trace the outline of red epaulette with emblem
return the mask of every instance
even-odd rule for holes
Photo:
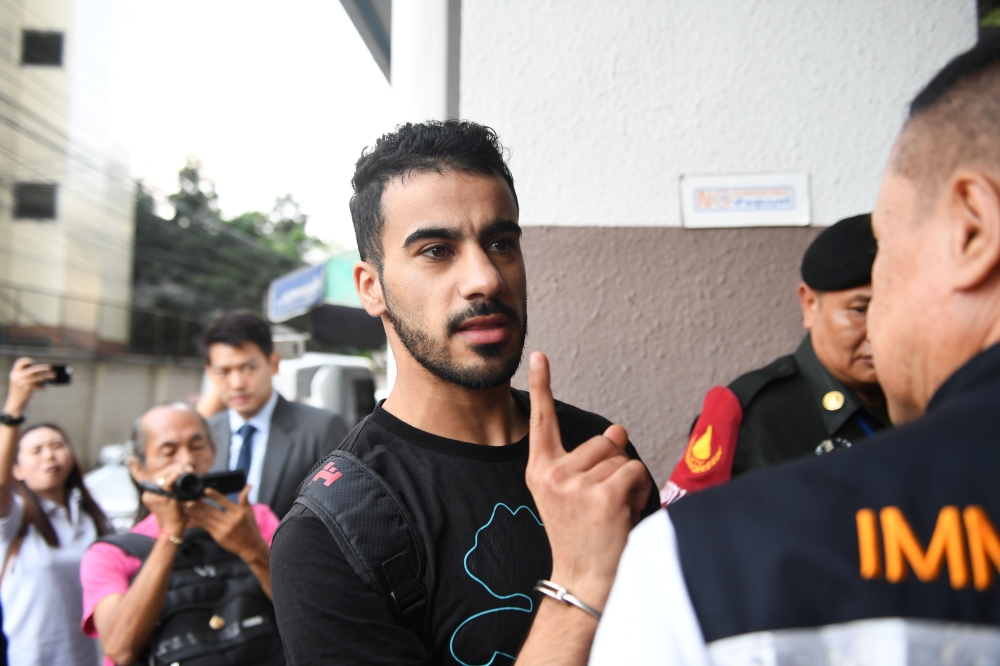
[[[701,413],[694,426],[682,458],[678,463],[669,479],[661,491],[661,504],[665,506],[688,494],[726,482],[731,478],[732,468],[743,411],[737,396],[728,387],[712,387],[705,396]]]

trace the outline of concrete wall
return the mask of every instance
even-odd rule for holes
[[[680,226],[679,179],[682,174],[809,173],[813,224],[823,225],[872,208],[891,143],[905,116],[907,102],[942,64],[976,42],[976,6],[974,0],[847,0],[835,3],[810,0],[706,0],[702,2],[551,0],[529,2],[476,0],[462,5],[460,115],[495,127],[508,148],[520,199],[529,274],[529,347],[546,350],[553,360],[556,396],[626,423],[659,484],[667,479],[705,390],[793,349],[802,334],[794,291],[800,258],[815,229],[683,230]]]
[[[523,241],[529,284],[529,333],[525,350],[544,350],[551,359],[555,397],[624,424],[659,484],[666,480],[685,443],[688,430],[709,387],[730,382],[739,373],[765,364],[776,356],[792,351],[804,334],[796,296],[798,259],[819,230],[814,228],[692,231],[674,228],[637,228],[559,227],[527,227]],[[515,378],[515,386],[527,389],[526,363]]]
[[[53,386],[33,397],[27,412],[29,422],[49,421],[57,423],[65,429],[83,466],[88,469],[97,464],[98,452],[103,445],[126,442],[133,421],[140,413],[153,404],[167,400],[186,400],[199,392],[203,368],[199,361],[189,361],[179,364],[142,357],[119,357],[111,359],[98,359],[81,354],[65,353],[56,359],[39,354],[31,354],[37,362],[71,363],[73,370],[73,382],[67,386]],[[6,398],[8,377],[12,363],[28,350],[0,349],[0,405]]]

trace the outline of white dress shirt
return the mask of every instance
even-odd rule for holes
[[[228,464],[228,468],[233,471],[236,467],[244,438],[237,433],[244,424],[250,424],[256,429],[252,444],[253,448],[250,467],[247,476],[247,483],[251,484],[252,488],[249,494],[249,502],[253,504],[258,503],[259,490],[273,413],[278,399],[278,392],[272,389],[271,397],[257,413],[248,419],[245,419],[232,409],[228,410],[231,437]]]
[[[39,498],[40,507],[47,515],[60,544],[58,548],[50,547],[34,527],[29,527],[18,553],[10,559],[0,589],[3,611],[3,628],[9,642],[8,656],[11,664],[19,666],[52,666],[57,665],[96,666],[100,663],[97,641],[83,635],[80,629],[82,617],[82,589],[79,570],[83,555],[97,537],[96,525],[90,515],[82,512],[80,489],[73,489],[68,498],[69,509],[44,498]],[[11,511],[6,517],[0,518],[0,553],[6,554],[16,536],[23,519],[24,505],[20,495],[15,493]]]

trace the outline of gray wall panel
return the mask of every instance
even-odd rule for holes
[[[819,230],[814,228],[724,229],[557,227],[525,227],[523,244],[529,283],[529,335],[525,351],[544,350],[551,358],[555,397],[624,424],[657,481],[662,486],[685,446],[687,432],[707,389],[792,351],[804,334],[796,293],[799,263],[806,248]],[[527,366],[525,362],[515,378],[515,386],[527,389]]]

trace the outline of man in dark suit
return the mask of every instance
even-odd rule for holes
[[[273,389],[272,378],[278,371],[280,356],[274,349],[268,325],[254,314],[243,310],[224,314],[205,334],[203,340],[206,357],[206,370],[226,409],[208,420],[217,449],[214,470],[244,470],[251,485],[250,502],[268,504],[280,519],[291,507],[299,484],[315,462],[337,447],[347,434],[346,424],[339,416],[327,411],[285,400]]]

